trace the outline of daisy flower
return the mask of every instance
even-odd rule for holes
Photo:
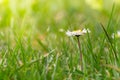
[[[82,58],[83,54],[82,56],[81,44],[79,38],[79,36],[86,34],[87,32],[90,33],[90,30],[88,29],[84,29],[82,30],[71,31],[67,31],[66,34],[68,36],[76,36],[78,41],[78,45],[80,52],[80,62],[82,72],[83,70],[83,64],[82,61],[83,63]]]
[[[90,30],[88,29],[84,29],[82,30],[70,31],[68,30],[66,33],[67,36],[80,36],[86,34],[87,32],[90,33]]]

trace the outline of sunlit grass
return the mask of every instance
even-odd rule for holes
[[[0,80],[69,80],[67,79],[74,80],[117,80],[120,78],[119,76],[120,68],[119,70],[120,62],[119,56],[120,50],[119,46],[120,44],[120,38],[118,33],[120,29],[119,18],[119,6],[115,4],[109,5],[110,4],[108,0],[104,1],[101,0],[97,2],[94,0],[90,0],[89,3],[83,0],[74,0],[76,1],[68,0],[11,0],[0,0],[0,8],[1,6],[0,13]],[[68,30],[74,31],[73,30],[83,29],[81,28],[89,28],[91,31],[90,35],[88,32],[86,35],[80,37],[81,46],[81,50],[83,58],[83,71],[80,70],[79,48],[77,43],[77,39],[74,37],[68,37],[65,32]],[[102,23],[102,26],[99,24]]]
[[[103,0],[98,0],[100,1],[94,0],[86,0],[86,3],[91,7],[94,9],[99,10],[101,10],[103,5]]]

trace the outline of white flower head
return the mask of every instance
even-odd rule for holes
[[[66,35],[71,36],[80,36],[86,34],[87,32],[90,33],[90,30],[88,29],[84,29],[82,30],[70,31],[68,30],[66,33]]]

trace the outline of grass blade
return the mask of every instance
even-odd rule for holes
[[[109,36],[106,30],[103,25],[103,24],[100,23],[101,26],[104,31],[107,38],[109,42],[114,53],[115,58],[118,60],[117,53],[115,49]]]
[[[42,48],[46,51],[48,51],[48,48],[40,41],[42,40],[37,39],[37,41]]]

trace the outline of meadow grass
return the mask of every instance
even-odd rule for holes
[[[20,2],[18,1],[16,0],[15,3],[9,2],[9,0],[6,0],[1,6],[5,5],[5,7],[0,10],[1,14],[0,27],[0,65],[0,80],[120,80],[120,61],[119,57],[120,49],[119,47],[120,43],[120,38],[116,36],[117,31],[120,29],[119,18],[118,10],[119,6],[113,5],[110,10],[106,9],[100,10],[101,11],[92,9],[85,4],[84,0],[79,1],[77,0],[74,3],[70,0],[63,1],[65,0],[57,1],[53,0],[49,1],[42,1],[37,0],[32,2],[32,0],[26,0],[27,6],[24,5],[24,1],[20,3],[23,4],[24,8],[19,6],[21,5],[15,6]],[[80,70],[80,58],[79,47],[77,43],[77,38],[73,37],[69,37],[65,34],[67,30],[74,30],[81,29],[84,28],[89,28],[92,32],[79,37],[81,44],[81,48],[83,56],[83,71]],[[113,32],[115,34],[113,39],[112,36]],[[59,3],[57,6],[55,3]],[[8,6],[12,4],[14,6]],[[16,6],[16,8],[17,9],[12,8]],[[80,1],[80,5],[78,4]],[[59,7],[56,9],[58,5]]]

